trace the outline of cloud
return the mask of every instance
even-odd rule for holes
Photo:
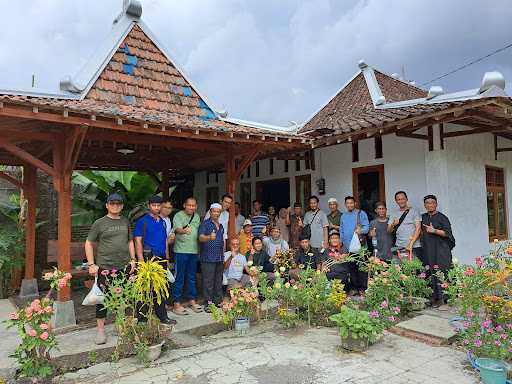
[[[446,1],[368,0],[364,1],[314,0],[261,0],[257,2],[246,0],[144,0],[142,17],[177,62],[183,67],[201,91],[217,106],[228,110],[231,116],[259,121],[286,125],[289,120],[303,121],[320,106],[356,72],[358,59],[363,58],[371,65],[388,73],[405,71],[407,78],[420,84],[509,43],[512,8],[507,0],[496,0],[491,7],[485,2],[458,0]],[[4,26],[0,43],[0,87],[29,87],[32,74],[36,75],[37,86],[55,89],[63,76],[76,73],[108,33],[112,21],[121,9],[121,1],[63,0],[0,0],[4,16]],[[512,48],[437,82],[449,91],[478,87],[485,71],[497,69],[504,73],[506,79],[512,79]]]

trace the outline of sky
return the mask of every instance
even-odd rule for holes
[[[292,121],[300,123],[308,119],[358,71],[357,63],[361,58],[370,65],[388,74],[405,72],[406,79],[422,84],[466,63],[512,43],[512,3],[507,0],[350,0],[142,0],[143,11],[142,18],[176,62],[216,109],[227,110],[230,117],[286,126]],[[122,8],[122,0],[0,0],[3,26],[0,38],[0,89],[30,88],[33,74],[38,88],[57,89],[61,78],[76,73],[109,33],[112,22]],[[508,81],[506,91],[512,95],[512,47],[489,58],[430,85],[441,85],[446,92],[479,87],[484,73],[493,70],[501,71]]]

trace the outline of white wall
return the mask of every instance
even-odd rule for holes
[[[512,155],[507,152],[498,154],[498,161],[494,160],[494,140],[492,134],[478,134],[445,139],[444,151],[438,148],[438,140],[435,140],[435,150],[427,153],[426,159],[427,179],[427,192],[436,194],[439,200],[439,210],[447,215],[451,221],[457,245],[453,254],[462,262],[471,264],[476,256],[489,252],[485,165],[505,168],[507,200],[508,208],[512,190]],[[462,130],[466,128],[450,124],[445,126],[445,131]],[[511,146],[506,140],[500,139],[499,146]],[[510,210],[507,210],[510,230],[511,220]]]

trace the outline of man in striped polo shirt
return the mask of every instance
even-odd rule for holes
[[[253,211],[251,217],[252,226],[253,230],[253,237],[261,237],[265,234],[267,226],[269,225],[270,221],[269,217],[266,213],[262,211],[262,203],[258,200],[253,200]]]

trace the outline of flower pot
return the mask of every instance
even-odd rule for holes
[[[429,300],[422,297],[408,297],[405,302],[408,307],[411,311],[419,311],[424,310]]]
[[[507,368],[506,364],[502,361],[488,358],[477,358],[475,363],[480,372],[480,378],[484,384],[505,384],[507,376]]]
[[[247,334],[250,328],[250,319],[245,317],[243,318],[238,318],[234,320],[235,323],[234,328],[237,335],[238,336],[243,336]]]
[[[369,344],[369,340],[366,336],[366,338],[353,338],[349,333],[349,336],[345,338],[341,337],[341,347],[344,349],[351,351],[358,352],[362,352],[368,349]]]
[[[162,351],[162,346],[164,345],[164,341],[161,342],[161,343],[153,345],[148,347],[148,354],[147,356],[149,361],[153,361],[157,360],[160,356]]]

